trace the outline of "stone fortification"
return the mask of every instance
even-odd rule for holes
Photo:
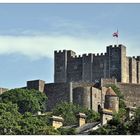
[[[112,46],[112,45],[106,47],[106,53],[96,54],[91,53],[89,54],[84,54],[81,56],[77,56],[76,53],[70,50],[56,51],[54,53],[54,81],[55,83],[74,82],[92,82],[96,83],[100,81],[101,78],[112,78],[117,79],[118,82],[131,83],[140,83],[140,56],[134,57],[127,57],[126,54],[126,48],[124,45],[120,44],[121,45],[116,45]]]

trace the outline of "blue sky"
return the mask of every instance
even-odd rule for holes
[[[140,11],[140,4],[62,4],[58,4],[0,4],[0,68],[1,66],[0,75],[0,87],[5,87],[9,88],[20,87],[25,86],[27,80],[41,79],[47,82],[53,82],[53,54],[54,50],[66,49],[70,49],[74,51],[78,54],[87,53],[100,53],[106,51],[106,46],[112,44],[116,44],[116,39],[112,37],[112,33],[119,29],[119,43],[127,46],[127,55],[132,56],[140,55],[140,17],[139,19]]]

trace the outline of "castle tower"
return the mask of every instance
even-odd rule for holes
[[[60,83],[67,82],[67,73],[68,71],[67,72],[68,65],[67,67],[68,63],[68,62],[70,58],[75,56],[76,55],[75,52],[74,52],[70,50],[67,51],[65,50],[61,51],[57,51],[59,52],[55,51],[54,54],[54,83]]]
[[[55,51],[54,54],[54,72],[55,70],[54,77],[54,81],[55,83],[62,82],[66,82],[67,80],[67,51],[65,50],[61,51],[63,52],[59,51],[60,52]]]
[[[84,107],[84,108],[91,109],[91,91],[90,93],[91,90],[90,89],[92,88],[88,87],[78,87],[74,89],[73,92],[73,103]]]
[[[112,110],[114,112],[118,112],[119,108],[119,100],[116,94],[111,87],[109,87],[106,92],[105,99],[105,103],[104,108],[107,109]]]
[[[120,44],[121,45],[116,46],[118,45],[114,45],[114,47],[111,45],[107,47],[108,62],[108,66],[107,77],[110,78],[116,78],[118,82],[127,82],[127,74],[128,76],[126,69],[126,47]]]
[[[27,81],[27,89],[33,89],[37,90],[41,92],[44,92],[45,82],[46,81],[40,80],[33,80],[31,81]]]

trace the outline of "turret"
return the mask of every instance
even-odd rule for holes
[[[107,75],[109,75],[106,77],[111,78],[116,78],[118,82],[125,82],[127,81],[126,74],[126,47],[121,44],[117,46],[118,45],[111,46],[113,45],[111,45],[107,47],[108,63],[108,71]]]
[[[44,92],[45,81],[41,80],[33,80],[31,81],[27,81],[27,89],[33,89],[37,90],[41,92]]]
[[[54,54],[54,82],[57,83],[62,83],[67,82],[67,70],[68,60],[73,57],[75,57],[76,53],[70,50],[66,51],[68,50],[64,50],[62,51],[55,51]]]
[[[55,71],[54,76],[54,81],[55,83],[66,82],[67,78],[67,51],[65,50],[61,51],[58,52],[56,50],[54,53],[54,73]]]
[[[106,92],[105,97],[105,103],[104,108],[107,109],[112,110],[114,112],[118,112],[119,108],[119,99],[116,94],[111,87],[109,87]]]

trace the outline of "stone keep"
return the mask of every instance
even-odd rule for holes
[[[76,82],[80,81],[87,82],[96,82],[100,81],[101,78],[112,78],[117,79],[117,82],[130,83],[140,83],[140,56],[131,58],[126,56],[126,48],[124,45],[120,44],[121,45],[116,45],[112,46],[112,45],[106,47],[106,53],[102,54],[104,53],[98,54],[96,55],[92,53],[88,54],[84,54],[81,56],[77,56],[76,53],[70,50],[56,51],[54,53],[54,81],[55,83],[66,82]]]

